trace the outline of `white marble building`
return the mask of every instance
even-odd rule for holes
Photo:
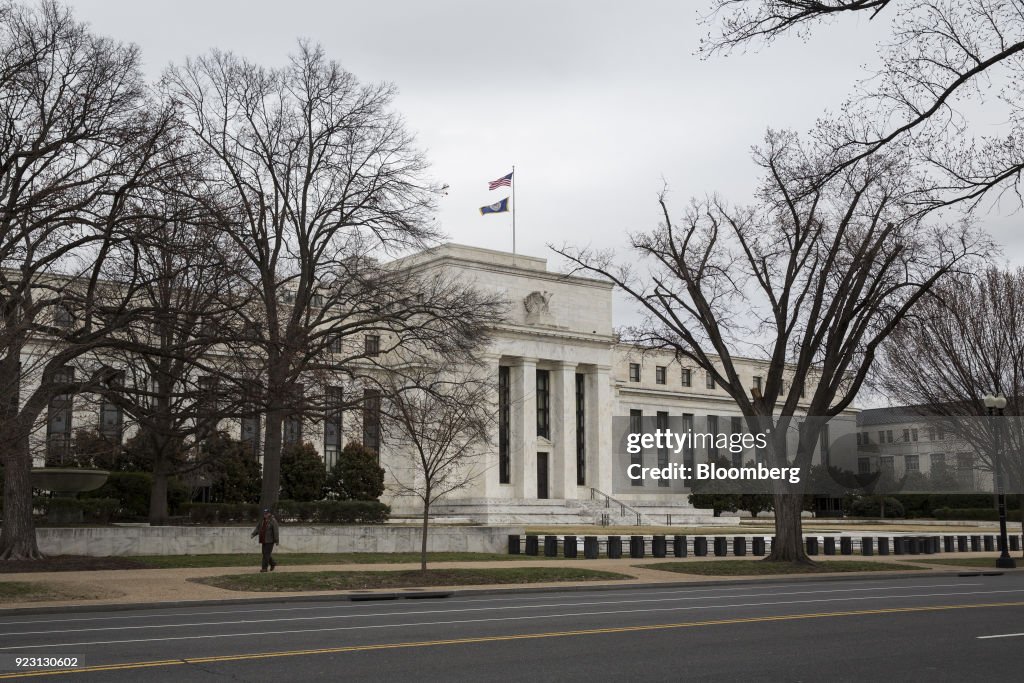
[[[692,509],[684,491],[649,485],[616,489],[616,463],[613,457],[613,418],[689,419],[696,428],[732,433],[741,431],[740,414],[725,391],[712,385],[703,371],[680,364],[669,352],[645,350],[618,342],[613,328],[612,286],[603,281],[548,271],[545,259],[447,243],[395,262],[393,266],[431,274],[438,270],[480,288],[501,293],[510,303],[507,321],[492,331],[492,341],[483,358],[497,387],[492,408],[498,414],[492,446],[476,466],[478,474],[471,485],[434,506],[437,515],[494,523],[590,523],[606,515],[611,524],[634,523],[638,514],[647,522],[683,524],[697,522],[735,522],[735,518],[712,518],[712,511]],[[381,461],[391,476],[403,476],[403,456],[391,449],[377,426],[367,426],[367,410],[347,411],[336,426],[325,428],[325,419],[311,416],[295,427],[296,437],[314,444],[330,467],[342,442],[378,440]],[[40,458],[57,425],[66,440],[74,429],[96,425],[100,431],[125,439],[133,429],[112,406],[80,396],[55,398],[45,425],[34,436]],[[852,441],[856,411],[850,410],[846,419],[835,420],[818,457],[829,461],[832,442]],[[398,495],[394,486],[384,494],[396,515],[417,515],[419,501]],[[257,441],[261,423],[257,419],[223,425],[245,441],[247,433]],[[756,386],[768,372],[766,363],[750,360],[744,366],[750,386]],[[734,464],[744,464],[757,456],[753,450],[733,457]],[[714,454],[706,451],[688,455],[698,462],[705,462]]]

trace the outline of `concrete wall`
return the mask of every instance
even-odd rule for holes
[[[179,555],[255,553],[259,551],[258,541],[250,537],[251,527],[143,527],[62,528],[39,528],[37,534],[40,551],[49,555],[125,556],[146,555]],[[415,527],[381,526],[314,526],[282,525],[279,552],[337,553],[342,552],[413,552],[420,550],[420,529]],[[429,551],[507,552],[507,535],[524,533],[522,527],[437,527],[430,530],[428,541]]]

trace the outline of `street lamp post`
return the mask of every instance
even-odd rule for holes
[[[1006,522],[1006,508],[1002,477],[1002,420],[994,423],[994,442],[995,455],[994,459],[995,481],[1000,529],[1000,547],[1001,553],[996,562],[996,568],[1016,568],[1015,560],[1009,555]],[[996,413],[1001,418],[1008,401],[1002,394],[994,395],[989,394],[984,397],[983,401],[989,417],[992,418]],[[989,424],[993,424],[992,419]]]

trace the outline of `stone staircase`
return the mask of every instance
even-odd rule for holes
[[[734,515],[715,517],[712,510],[694,508],[685,500],[679,502],[653,501],[619,501],[596,491],[594,499],[558,499],[538,500],[516,499],[471,499],[435,504],[432,508],[432,517],[442,522],[448,519],[469,520],[473,523],[491,525],[556,526],[585,526],[589,525],[630,526],[642,526],[724,526],[739,525],[739,517]]]

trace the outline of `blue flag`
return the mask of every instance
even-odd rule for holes
[[[493,204],[479,208],[481,215],[495,213],[508,212],[508,203],[509,199],[507,197]]]

